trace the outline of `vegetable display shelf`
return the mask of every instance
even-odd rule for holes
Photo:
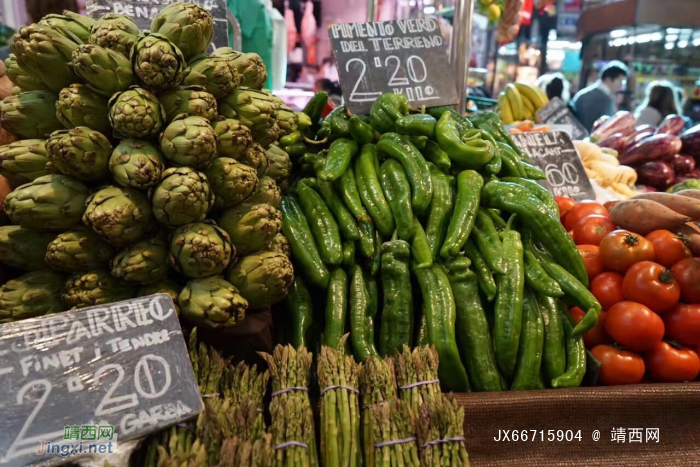
[[[653,384],[609,387],[592,387],[560,390],[503,392],[499,393],[458,393],[456,398],[465,408],[465,437],[471,465],[477,467],[502,466],[533,466],[576,465],[612,467],[621,466],[700,465],[700,383],[680,384]],[[658,441],[647,438],[647,429],[658,429]],[[641,429],[641,442],[637,442],[633,429]],[[503,430],[509,430],[509,440],[504,441]],[[519,439],[527,429],[527,442]],[[518,441],[513,440],[513,431],[518,431]],[[563,441],[559,441],[558,430],[562,430]],[[594,440],[594,430],[599,432],[598,441]],[[550,441],[550,429],[554,434],[554,441]],[[624,442],[612,440],[620,438],[624,433]],[[536,432],[536,441],[531,439]]]

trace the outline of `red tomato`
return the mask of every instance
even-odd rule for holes
[[[643,305],[634,302],[622,301],[611,307],[608,311],[608,315],[605,324],[605,328],[609,335],[618,343],[632,351],[643,352],[650,349],[664,337],[664,323],[658,315]]]
[[[554,199],[557,204],[560,215],[560,218],[563,223],[563,218],[567,213],[573,209],[577,202],[573,199],[565,196],[554,196]]]
[[[601,344],[611,343],[612,340],[605,330],[605,322],[607,318],[607,312],[601,310],[596,325],[583,335],[584,342],[587,348],[591,348]],[[574,307],[569,310],[573,320],[578,324],[586,313],[578,307]]]
[[[644,361],[640,355],[608,345],[598,345],[590,351],[601,364],[598,380],[598,385],[612,385],[635,384],[641,381],[645,372],[645,365]]]
[[[598,246],[592,245],[579,245],[577,248],[584,262],[589,279],[589,280],[593,278],[604,271],[603,263],[600,255]]]
[[[700,258],[686,258],[675,264],[671,269],[675,278],[679,283],[681,290],[681,296],[684,301],[690,303],[700,303]]]
[[[609,212],[600,204],[594,201],[582,201],[576,204],[574,208],[571,211],[569,215],[567,215],[564,224],[567,230],[572,230],[577,225],[579,221],[588,216],[593,215],[601,215],[609,218]]]
[[[700,359],[695,351],[689,348],[683,347],[679,349],[666,342],[660,342],[655,345],[646,353],[644,357],[647,369],[650,375],[655,381],[664,382],[678,382],[693,381],[700,373]]]
[[[642,261],[631,266],[624,276],[623,283],[623,295],[626,300],[639,302],[660,314],[667,311],[677,304],[680,297],[680,286],[673,276],[671,270],[651,261]]]
[[[676,341],[682,345],[693,346],[700,346],[700,304],[678,304],[670,311],[664,314],[663,319],[665,324],[666,338]]]
[[[623,230],[615,230],[604,237],[599,246],[602,260],[604,265],[607,270],[623,273],[631,266],[636,263],[642,261],[654,261],[654,247],[647,239],[642,236]]]
[[[684,241],[671,231],[665,230],[657,230],[648,234],[646,237],[653,245],[655,254],[656,262],[670,268],[682,259],[691,257],[692,253],[685,245]]]
[[[609,201],[605,203],[603,205],[608,212],[617,204],[621,202],[620,200],[617,200],[613,201]]]
[[[596,215],[588,216],[580,220],[573,229],[575,243],[578,245],[592,245],[599,246],[600,242],[605,236],[616,229],[616,225],[606,216]]]
[[[598,275],[591,281],[590,288],[592,293],[600,303],[604,309],[608,309],[624,299],[622,290],[623,276],[613,272],[605,272]]]

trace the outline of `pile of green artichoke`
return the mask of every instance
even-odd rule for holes
[[[15,188],[5,199],[4,209],[12,225],[0,226],[0,263],[26,272],[0,286],[0,323],[157,293],[169,293],[179,307],[181,317],[195,324],[219,328],[237,325],[249,310],[265,309],[286,297],[293,280],[288,241],[281,235],[282,215],[278,209],[291,165],[288,154],[275,144],[281,135],[295,131],[300,119],[276,97],[261,89],[268,75],[260,56],[221,48],[208,56],[214,21],[207,11],[193,3],[172,3],[154,18],[149,32],[141,32],[128,16],[110,13],[97,20],[69,12],[50,16],[22,29],[13,37],[7,71],[15,86],[12,95],[0,103],[0,125],[19,139],[0,148],[0,172]]]

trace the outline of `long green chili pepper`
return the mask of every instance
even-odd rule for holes
[[[559,215],[558,206],[551,193],[541,185],[535,181],[526,178],[516,177],[502,177],[500,180],[504,182],[513,183],[522,186],[530,191],[546,205],[550,210],[553,216],[557,219],[559,219]]]
[[[379,169],[376,146],[369,144],[362,147],[361,153],[356,162],[355,168],[355,172],[358,191],[363,204],[369,213],[377,230],[386,237],[390,237],[396,227],[390,206],[386,199],[381,187],[378,176]]]
[[[328,96],[327,92],[323,91],[319,91],[312,97],[302,111],[311,119],[312,125],[317,125],[321,117],[328,100]]]
[[[456,125],[460,135],[469,130],[475,128],[471,121],[461,114],[448,106],[439,106],[437,107],[432,107],[427,109],[427,112],[437,120],[441,118],[444,113],[449,113]]]
[[[333,348],[337,348],[341,337],[345,334],[345,326],[347,309],[348,283],[348,279],[345,270],[341,268],[337,268],[330,273],[330,280],[327,295],[325,314],[324,344]]]
[[[435,132],[437,141],[441,148],[448,154],[452,164],[464,169],[471,169],[478,170],[482,168],[494,157],[495,149],[490,143],[479,138],[476,138],[465,142],[461,138],[455,123],[450,114],[446,112],[441,117],[436,126]]]
[[[375,344],[375,323],[379,310],[379,281],[376,277],[379,271],[378,269],[374,272],[366,270],[363,271],[366,286],[370,300],[370,307],[368,311],[366,323],[366,329],[367,341],[372,343],[373,347]],[[376,263],[378,268],[380,264],[380,255],[378,253]]]
[[[291,334],[290,343],[296,348],[303,346],[307,347],[309,344],[306,339],[306,335],[312,323],[313,317],[313,304],[311,296],[300,275],[296,275],[293,282],[288,295],[286,298],[287,312],[291,319]]]
[[[565,306],[561,302],[558,308],[561,319],[563,323],[567,357],[567,365],[565,373],[551,380],[551,386],[554,388],[567,388],[580,386],[586,371],[586,352],[584,342],[582,336],[575,336],[573,333],[573,321]]]
[[[349,121],[349,132],[360,147],[365,144],[374,143],[374,130],[370,124],[360,119],[357,115],[353,115]]]
[[[410,247],[406,241],[394,239],[381,245],[381,277],[383,293],[383,302],[379,343],[379,350],[381,355],[386,356],[390,355],[395,351],[401,351],[404,345],[412,346],[413,322],[413,302],[411,286],[411,280],[409,264],[410,260]]]
[[[428,114],[414,114],[399,117],[395,123],[396,132],[400,134],[411,136],[424,136],[430,138],[434,137],[435,128],[437,121],[435,118]]]
[[[503,165],[502,169],[501,176],[520,177],[526,178],[527,174],[523,165],[517,154],[505,143],[499,142],[498,145],[498,149],[500,152]]]
[[[369,272],[372,276],[376,276],[379,272],[381,263],[381,258],[380,249],[383,241],[379,232],[375,230],[374,241],[374,249],[375,253],[372,258],[369,259],[368,264],[369,268]]]
[[[550,297],[559,298],[564,297],[564,292],[557,281],[556,281],[549,276],[533,252],[532,244],[528,241],[524,239],[524,257],[526,284],[532,289],[542,294]]]
[[[433,259],[437,259],[448,229],[453,206],[453,191],[452,186],[454,178],[443,173],[434,165],[430,165],[430,170],[433,186],[433,194],[425,229],[425,233],[427,237]]]
[[[318,171],[317,176],[321,181],[335,181],[343,175],[350,165],[353,158],[358,153],[358,148],[357,144],[354,140],[345,138],[338,138],[331,145],[324,163],[323,167]]]
[[[472,240],[468,240],[464,246],[465,255],[469,258],[472,263],[472,266],[477,276],[480,288],[483,293],[489,302],[492,302],[496,296],[497,292],[497,286],[491,271],[488,267],[485,260]]]
[[[349,276],[350,284],[348,295],[348,303],[350,312],[351,338],[354,353],[357,360],[362,361],[369,356],[380,357],[372,341],[367,334],[367,324],[370,319],[370,315],[372,308],[370,293],[367,288],[363,272],[359,265],[351,267]]]
[[[425,304],[421,302],[421,310],[420,321],[416,337],[416,345],[422,347],[429,344],[428,329],[427,318],[425,312]]]
[[[375,230],[372,223],[358,222],[358,229],[360,234],[359,249],[363,256],[371,260],[379,254],[375,244]]]
[[[355,245],[355,241],[350,240],[346,240],[343,244],[343,257],[342,266],[345,268],[349,268],[355,264],[355,252],[356,248]]]
[[[299,143],[303,141],[303,137],[302,132],[298,130],[284,136],[279,139],[279,143],[281,147],[290,146]]]
[[[445,240],[440,250],[440,255],[445,258],[457,255],[469,237],[474,225],[480,202],[480,197],[483,184],[483,179],[478,173],[472,170],[466,170],[459,173],[457,180],[457,193],[454,205],[454,212],[450,221]]]
[[[346,206],[359,223],[372,223],[371,217],[368,214],[363,205],[358,191],[354,169],[351,165],[336,183],[336,185],[339,189],[342,198]]]
[[[415,148],[421,151],[425,148],[426,145],[429,140],[428,137],[424,136],[409,136],[408,138]]]
[[[330,136],[332,139],[343,138],[347,138],[351,137],[349,129],[349,121],[350,117],[345,106],[342,105],[335,108],[325,119],[329,122]]]
[[[432,163],[442,172],[447,173],[451,166],[451,162],[447,153],[441,149],[437,143],[431,140],[428,140],[422,152],[426,159],[428,161]]]
[[[523,301],[522,322],[522,327],[518,353],[518,360],[511,390],[531,390],[538,389],[540,385],[540,370],[543,356],[544,336],[544,326],[541,312],[538,303],[532,293],[527,289],[525,289]]]
[[[546,173],[541,169],[525,161],[521,161],[521,164],[524,168],[527,178],[533,180],[542,180],[546,179]]]
[[[502,218],[498,209],[490,208],[485,208],[491,218],[496,228],[499,232],[505,229],[507,224]]]
[[[388,159],[380,166],[380,183],[385,196],[391,208],[399,238],[406,241],[410,240],[413,235],[413,212],[411,204],[410,189],[411,188],[402,165],[394,159]]]
[[[505,129],[499,116],[495,112],[489,111],[481,111],[472,117],[472,123],[478,128],[489,132],[496,140],[507,144],[517,153],[520,159],[525,161],[529,160],[528,156],[516,145],[510,135]]]
[[[562,319],[559,313],[557,299],[543,295],[535,292],[535,295],[541,311],[544,324],[545,339],[544,343],[543,366],[547,376],[548,381],[560,376],[566,371],[566,360],[564,330]]]
[[[341,235],[344,240],[359,240],[360,236],[356,221],[354,217],[347,208],[335,188],[333,183],[320,180],[317,183],[320,193],[328,207],[333,214],[340,230]]]
[[[413,226],[413,233],[411,243],[411,254],[415,265],[414,267],[420,269],[430,267],[433,263],[433,257],[427,236],[421,224],[415,217],[412,222]]]
[[[409,110],[409,103],[407,97],[402,94],[385,93],[379,96],[374,102],[370,110],[370,124],[381,133],[386,133],[395,131],[395,124],[396,120],[408,114]]]
[[[461,256],[445,261],[444,265],[448,271],[448,276],[454,296],[456,307],[456,335],[461,357],[468,374],[473,390],[478,391],[501,391],[500,376],[497,367],[489,323],[480,298],[478,280],[476,274],[470,270],[470,260]]]
[[[487,163],[484,169],[486,173],[492,175],[496,175],[500,173],[502,169],[503,163],[502,159],[501,152],[497,146],[492,160]]]
[[[316,245],[318,245],[322,260],[328,265],[335,266],[340,265],[342,261],[342,245],[339,228],[328,207],[323,200],[318,192],[302,180],[297,184],[298,196],[301,207],[308,222]]]
[[[501,242],[497,231],[491,218],[484,208],[479,208],[476,215],[475,225],[472,231],[476,245],[492,271],[499,274],[504,273],[503,258],[503,251]]]

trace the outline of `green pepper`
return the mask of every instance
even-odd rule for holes
[[[440,146],[448,155],[453,164],[463,169],[472,169],[477,170],[483,168],[494,156],[495,149],[490,142],[477,138],[465,142],[460,137],[459,132],[450,114],[446,112],[442,116],[438,122],[435,130],[437,142]]]
[[[477,128],[487,131],[498,141],[505,143],[516,152],[521,160],[527,161],[529,158],[514,142],[510,135],[505,129],[499,116],[495,112],[487,111],[479,111],[471,120]]]
[[[328,96],[327,92],[323,91],[319,91],[313,96],[304,108],[303,111],[310,119],[313,125],[317,125],[321,117],[328,100]]]
[[[494,341],[495,351],[499,368],[506,379],[510,380],[514,377],[516,366],[522,323],[524,284],[523,257],[523,248],[519,232],[512,230],[507,230],[501,234],[503,244],[505,273],[497,276],[497,292],[494,310]]]
[[[410,256],[410,247],[406,241],[394,239],[381,245],[381,278],[383,294],[383,302],[379,343],[379,350],[381,355],[386,356],[390,355],[395,351],[401,351],[404,345],[412,346],[413,322],[413,304],[409,264]]]
[[[338,226],[329,209],[317,191],[302,180],[297,184],[298,198],[305,216],[310,226],[311,232],[316,243],[318,245],[322,260],[328,265],[335,266],[340,265],[342,261],[342,245]]]
[[[290,146],[299,143],[303,141],[303,137],[302,132],[298,130],[284,136],[279,139],[279,143],[280,147]]]
[[[436,260],[439,256],[439,251],[445,239],[452,212],[453,202],[453,193],[452,186],[454,178],[443,173],[434,165],[429,166],[431,175],[433,187],[433,194],[431,203],[428,214],[425,232],[433,259]]]
[[[565,373],[551,380],[551,386],[554,388],[568,388],[580,386],[586,371],[586,350],[582,336],[575,336],[573,333],[573,320],[563,304],[559,304],[558,309],[563,324],[567,357],[567,365]]]
[[[329,136],[333,139],[342,138],[350,138],[351,136],[349,129],[349,121],[350,117],[345,106],[342,105],[337,107],[330,113],[328,115],[325,120],[329,122],[330,134]]]
[[[386,133],[395,131],[395,124],[396,120],[408,114],[409,110],[409,103],[407,97],[402,94],[385,93],[379,96],[374,102],[370,110],[370,122],[373,127],[381,133]]]
[[[525,289],[523,302],[522,321],[522,333],[519,344],[518,359],[515,376],[510,390],[533,390],[540,388],[540,370],[543,356],[544,336],[544,328],[542,316],[538,303],[533,295],[529,290]]]
[[[341,337],[345,334],[345,327],[347,307],[347,295],[348,288],[346,271],[341,268],[338,268],[330,272],[330,281],[326,296],[325,321],[325,328],[323,338],[324,344],[333,348],[337,348]]]
[[[533,180],[542,180],[546,179],[546,175],[543,170],[525,161],[521,161],[521,165],[524,167],[527,178]]]
[[[500,210],[492,208],[485,208],[491,218],[496,228],[499,232],[506,229],[507,224],[503,219],[500,214]]]
[[[420,269],[430,267],[433,263],[433,257],[429,243],[425,232],[421,224],[415,217],[412,222],[413,226],[413,233],[411,243],[411,254],[415,265],[414,267]]]
[[[369,213],[377,230],[385,237],[390,237],[396,226],[391,209],[383,193],[378,177],[379,168],[377,156],[377,149],[375,145],[369,144],[362,147],[361,153],[356,162],[355,168],[355,172],[358,191],[363,204]]]
[[[379,272],[381,263],[381,258],[380,251],[383,241],[379,232],[375,230],[374,241],[374,249],[375,253],[372,258],[369,259],[368,264],[369,272],[372,276],[376,276]]]
[[[524,257],[526,284],[532,289],[546,296],[557,298],[563,297],[564,293],[558,282],[551,278],[547,273],[538,260],[533,251],[533,247],[531,243],[528,239],[524,239]]]
[[[535,293],[535,295],[541,311],[544,324],[544,345],[543,364],[547,377],[548,381],[560,376],[566,371],[566,358],[564,336],[564,329],[561,317],[558,310],[558,300],[541,294]]]
[[[556,219],[559,219],[559,213],[558,206],[551,193],[537,182],[526,178],[516,177],[502,177],[501,181],[512,183],[522,186],[530,191],[546,205]]]
[[[358,222],[358,228],[360,236],[359,244],[362,255],[371,260],[379,254],[375,244],[375,231],[374,226],[371,221],[369,222]]]
[[[460,359],[455,333],[456,311],[454,299],[449,281],[441,266],[434,264],[430,267],[423,269],[413,268],[413,272],[418,282],[423,299],[423,309],[427,323],[427,334],[429,343],[435,346],[439,359],[438,375],[442,384],[447,391],[468,391],[470,387],[468,376]]]
[[[457,255],[462,248],[469,237],[474,225],[480,202],[480,196],[483,184],[483,179],[478,173],[472,170],[466,170],[459,173],[457,180],[457,193],[454,205],[454,212],[450,221],[445,240],[440,250],[440,255],[445,258]]]
[[[356,182],[355,172],[352,166],[350,166],[336,183],[336,185],[346,206],[355,217],[358,223],[372,223],[371,218],[367,213],[361,201]]]
[[[537,240],[541,242],[559,264],[565,264],[575,277],[587,287],[588,279],[584,263],[573,241],[568,235],[562,224],[556,219],[552,217],[548,208],[535,196],[527,189],[515,184],[496,181],[490,181],[483,186],[482,193],[482,201],[486,206],[501,209],[518,215],[520,219],[530,230]]]
[[[311,119],[307,114],[302,111],[303,112],[295,112],[298,118],[298,128],[303,129],[310,127],[313,123]]]
[[[416,339],[416,345],[421,347],[429,345],[428,331],[428,327],[424,303],[421,307],[422,309],[420,324],[417,334]]]
[[[448,106],[439,106],[427,109],[427,112],[437,120],[441,118],[444,113],[449,113],[451,117],[454,121],[457,126],[460,135],[466,131],[475,128],[471,121],[450,107]]]
[[[374,142],[374,130],[370,124],[364,121],[358,115],[353,115],[349,120],[348,124],[349,126],[349,131],[352,137],[357,143],[360,146]]]
[[[376,276],[379,271],[374,272],[366,270],[363,270],[364,278],[367,290],[369,295],[370,305],[367,315],[366,326],[366,331],[367,341],[372,343],[373,347],[375,344],[375,323],[379,310],[379,283]],[[380,263],[380,254],[378,253],[376,263],[378,267]]]
[[[385,133],[379,140],[377,147],[380,151],[388,156],[397,160],[401,163],[405,171],[412,189],[412,207],[417,216],[421,216],[426,212],[430,204],[432,193],[432,183],[430,173],[426,162],[423,156],[408,139],[395,133]]]
[[[380,184],[395,220],[398,238],[409,241],[413,235],[413,214],[410,196],[410,186],[404,170],[401,164],[397,161],[393,159],[388,159],[380,166]]]
[[[441,149],[439,145],[435,141],[428,140],[423,151],[422,152],[426,159],[428,161],[432,163],[442,172],[447,173],[451,166],[451,162],[447,153]]]
[[[286,146],[282,145],[280,146],[289,156],[293,163],[294,162],[303,156],[307,152],[307,148],[305,144],[301,142],[297,143],[290,145]]]
[[[334,181],[341,177],[350,165],[353,157],[357,154],[358,150],[357,143],[353,140],[345,138],[339,138],[332,143],[329,150],[323,166],[318,172],[317,177],[323,181]]]
[[[479,294],[479,288],[477,276],[470,268],[470,260],[462,256],[447,260],[444,264],[448,271],[448,276],[456,304],[456,336],[462,360],[466,368],[473,391],[501,391],[500,376],[497,367],[490,328]]]
[[[491,218],[484,208],[479,208],[476,215],[475,224],[472,233],[477,247],[484,258],[491,271],[500,274],[504,272],[503,265],[503,251],[501,242],[497,231]]]
[[[319,191],[329,209],[333,214],[339,228],[341,235],[344,240],[359,240],[360,236],[357,224],[357,222],[345,205],[335,188],[333,183],[325,181],[319,180],[317,182]]]
[[[428,138],[432,138],[434,134],[437,121],[435,118],[428,114],[413,114],[400,117],[395,121],[396,132],[403,135],[414,136],[424,136]]]
[[[321,259],[319,252],[315,244],[309,225],[299,204],[293,197],[284,196],[280,206],[283,216],[282,231],[285,237],[289,240],[295,267],[306,277],[311,284],[324,289],[328,288],[329,280],[329,272]]]
[[[501,153],[497,146],[492,160],[487,163],[484,169],[486,173],[492,175],[496,175],[500,173],[502,169],[503,163]]]
[[[424,136],[407,136],[413,146],[420,151],[422,151],[425,147],[428,141],[429,141],[428,137]]]
[[[308,346],[306,336],[313,319],[313,306],[311,296],[301,277],[298,275],[295,277],[286,299],[287,312],[291,319],[291,336],[290,343],[296,348],[303,346]]]
[[[351,331],[350,335],[355,357],[360,362],[370,356],[379,357],[373,341],[368,338],[367,331],[367,326],[370,316],[372,306],[370,294],[368,290],[362,270],[359,265],[354,265],[350,270],[350,285],[348,295],[348,304],[350,312],[350,325]]]
[[[498,149],[500,152],[503,164],[501,176],[517,177],[521,177],[525,178],[527,174],[522,162],[518,156],[507,144],[498,141]]]
[[[481,291],[482,291],[489,302],[493,301],[496,296],[497,290],[497,286],[492,273],[478,249],[471,239],[464,244],[464,253],[469,258],[476,273]]]
[[[343,244],[343,257],[342,266],[345,268],[349,268],[355,264],[355,242],[351,240],[346,240]]]

